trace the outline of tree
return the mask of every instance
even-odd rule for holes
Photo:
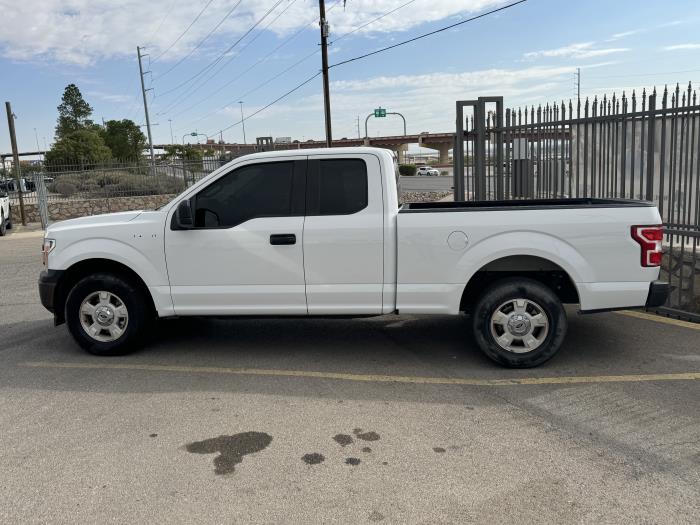
[[[78,87],[74,84],[69,84],[65,89],[61,100],[61,104],[57,107],[59,115],[55,132],[57,141],[71,133],[92,125],[92,121],[89,119],[94,109],[85,101]]]
[[[106,145],[111,151],[113,157],[120,159],[131,159],[139,157],[146,146],[146,137],[137,125],[132,120],[126,119],[121,120],[110,120],[106,122],[104,128],[100,129],[100,134]]]
[[[73,169],[77,166],[89,168],[87,165],[104,163],[111,158],[111,151],[105,144],[101,136],[94,131],[87,129],[81,129],[72,132],[57,140],[45,156],[45,162],[50,171],[60,171],[64,169]]]
[[[181,145],[175,144],[173,145],[168,145],[164,146],[165,154],[165,158],[179,158],[184,160],[195,161],[202,160],[204,151],[191,145]]]

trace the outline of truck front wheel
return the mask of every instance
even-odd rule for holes
[[[68,294],[65,306],[65,317],[68,328],[77,343],[84,349],[93,354],[104,356],[122,355],[137,349],[141,341],[148,315],[147,306],[148,302],[139,288],[120,276],[107,273],[96,273],[83,278],[75,284]]]
[[[484,292],[473,311],[473,328],[477,344],[488,357],[500,364],[512,368],[527,368],[537,366],[550,359],[559,350],[565,337],[567,326],[566,313],[560,300],[549,288],[537,281],[526,278],[508,278],[495,283]]]

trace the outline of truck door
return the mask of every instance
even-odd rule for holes
[[[279,160],[259,159],[234,168],[198,191],[191,199],[195,229],[180,231],[171,229],[171,213],[165,226],[165,252],[172,299],[176,313],[184,315],[236,315],[307,314],[306,304],[302,245],[305,199],[306,156],[289,156]]]
[[[308,312],[313,315],[334,314],[380,314],[382,310],[383,266],[383,227],[384,215],[381,169],[378,157],[367,153],[352,157],[329,154],[310,157],[307,175],[307,212],[304,225],[304,263]]]

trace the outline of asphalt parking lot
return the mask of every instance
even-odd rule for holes
[[[73,343],[64,326],[54,328],[50,315],[40,306],[35,283],[40,269],[40,236],[20,233],[0,239],[0,523],[53,522],[341,523],[590,522],[698,523],[700,502],[700,327],[617,313],[583,316],[571,311],[569,337],[558,357],[538,369],[515,371],[498,368],[475,350],[465,319],[444,317],[386,317],[358,320],[173,320],[159,323],[147,348],[128,357],[98,358],[84,353]]]

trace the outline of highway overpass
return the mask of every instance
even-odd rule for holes
[[[453,148],[454,138],[454,132],[448,133],[429,133],[363,138],[344,138],[333,140],[333,147],[360,146],[372,146],[390,149],[396,152],[400,162],[403,162],[409,144],[416,144],[424,148],[432,149],[439,152],[439,164],[449,164],[449,150]],[[274,143],[270,137],[259,137],[256,144],[240,144],[236,143],[214,144],[192,144],[194,147],[225,152],[237,156],[261,151],[320,148],[326,145],[325,141],[309,140],[303,142],[295,141],[288,143]],[[164,148],[166,144],[156,144],[154,148]]]

